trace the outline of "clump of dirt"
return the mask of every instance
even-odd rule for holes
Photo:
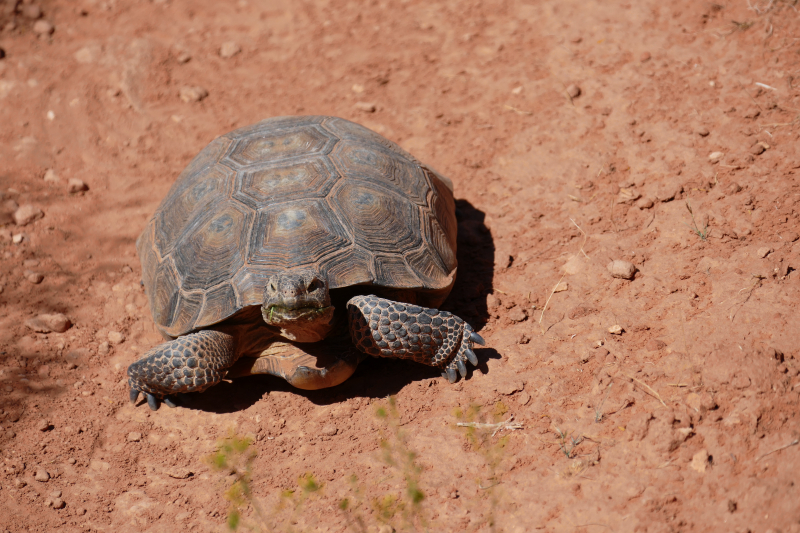
[[[252,495],[268,509],[310,472],[323,488],[286,519],[301,528],[341,531],[353,526],[338,504],[360,486],[375,498],[405,490],[404,473],[381,460],[386,431],[374,410],[394,395],[405,448],[415,452],[422,514],[436,530],[671,530],[800,531],[796,474],[800,469],[800,366],[798,306],[800,299],[800,19],[794,2],[561,2],[261,2],[65,0],[0,1],[0,362],[0,527],[10,531],[219,531],[230,509],[223,493],[230,484],[204,461],[231,432],[252,438]],[[134,241],[184,165],[214,137],[262,118],[293,114],[335,114],[371,127],[454,180],[459,202],[459,279],[445,307],[471,322],[488,342],[471,377],[452,386],[430,369],[399,361],[367,360],[350,380],[331,390],[304,393],[266,376],[223,383],[180,408],[151,411],[128,404],[124,368],[159,341],[142,288]],[[471,438],[458,423],[517,424]],[[369,525],[379,525],[384,507],[363,511]],[[390,522],[400,528],[403,509],[389,507]]]

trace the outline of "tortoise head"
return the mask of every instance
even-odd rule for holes
[[[327,276],[316,270],[310,269],[304,269],[284,272],[274,275],[268,280],[265,290],[262,312],[263,319],[268,325],[279,328],[281,336],[294,342],[316,342],[325,338],[333,327],[334,308],[331,303]]]

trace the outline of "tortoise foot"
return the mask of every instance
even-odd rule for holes
[[[473,343],[484,345],[484,340],[461,318],[448,312],[406,304],[370,295],[353,297],[348,303],[348,317],[351,337],[357,348],[367,354],[380,357],[394,357],[413,360],[420,363],[441,368],[445,377],[453,384],[459,376],[467,377],[467,363],[477,366],[478,360],[472,349]]]
[[[220,332],[209,330],[205,330],[190,334],[160,345],[147,352],[143,358],[130,365],[128,369],[129,384],[131,388],[130,399],[135,405],[140,393],[144,393],[148,406],[154,411],[158,409],[162,401],[170,407],[179,405],[174,394],[189,392],[200,392],[216,384],[225,376],[226,370],[235,360],[232,336]]]

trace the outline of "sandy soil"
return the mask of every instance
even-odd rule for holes
[[[800,7],[791,1],[738,0],[610,3],[591,0],[424,2],[139,0],[0,1],[0,199],[0,531],[223,531],[229,503],[223,496],[232,479],[213,472],[204,459],[230,431],[254,438],[253,490],[275,530],[344,531],[355,514],[340,512],[336,503],[354,492],[347,479],[355,473],[370,499],[405,492],[402,474],[381,461],[380,439],[393,434],[374,413],[394,394],[408,448],[417,452],[423,515],[432,531],[800,531],[800,318]],[[215,136],[268,116],[324,113],[352,119],[380,132],[453,179],[459,201],[459,280],[445,307],[470,321],[488,341],[477,370],[453,387],[419,364],[370,359],[344,385],[310,394],[264,376],[223,383],[183,407],[155,412],[128,403],[124,368],[159,341],[142,289],[133,242],[183,166]],[[481,405],[479,420],[509,419],[524,425],[470,445],[454,411]],[[281,493],[309,471],[325,486],[306,502],[273,511]],[[64,313],[73,325],[63,333],[36,333],[28,320],[47,313]],[[638,269],[633,280],[614,278],[606,267],[612,260],[630,261]],[[372,530],[381,523],[379,513],[363,507],[363,517]]]

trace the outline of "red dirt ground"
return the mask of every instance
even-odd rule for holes
[[[0,199],[0,449],[0,531],[223,531],[227,512],[226,481],[202,461],[230,431],[255,437],[254,494],[268,510],[307,471],[325,484],[299,511],[270,514],[267,526],[280,530],[344,531],[348,517],[336,508],[355,473],[373,497],[403,490],[403,478],[380,460],[377,406],[395,394],[408,445],[419,454],[422,511],[433,531],[800,531],[800,308],[800,15],[796,0],[694,2],[505,1],[465,2],[377,1],[43,0],[39,3],[0,1]],[[128,403],[124,368],[160,340],[147,307],[133,242],[180,171],[213,137],[263,118],[291,114],[335,114],[373,128],[453,179],[459,201],[459,280],[445,307],[470,321],[487,340],[478,370],[453,387],[419,364],[369,359],[348,382],[334,389],[306,394],[274,378],[256,377],[221,384],[186,407],[151,411]],[[456,426],[455,409],[474,405],[525,425],[523,430],[504,430],[476,452]],[[74,325],[64,333],[38,334],[24,325],[34,315],[63,312]],[[630,261],[639,269],[632,281],[611,277],[606,265],[616,259]],[[44,217],[19,227],[11,216],[19,204],[41,208]],[[208,97],[185,103],[179,96],[185,87],[202,87]],[[232,40],[242,51],[224,59],[219,49]],[[89,191],[69,193],[70,178],[84,180]],[[693,232],[689,204],[700,231],[708,224],[707,240]],[[36,5],[55,31],[35,24]],[[373,531],[378,513],[365,511]],[[65,506],[52,508],[56,490]]]

